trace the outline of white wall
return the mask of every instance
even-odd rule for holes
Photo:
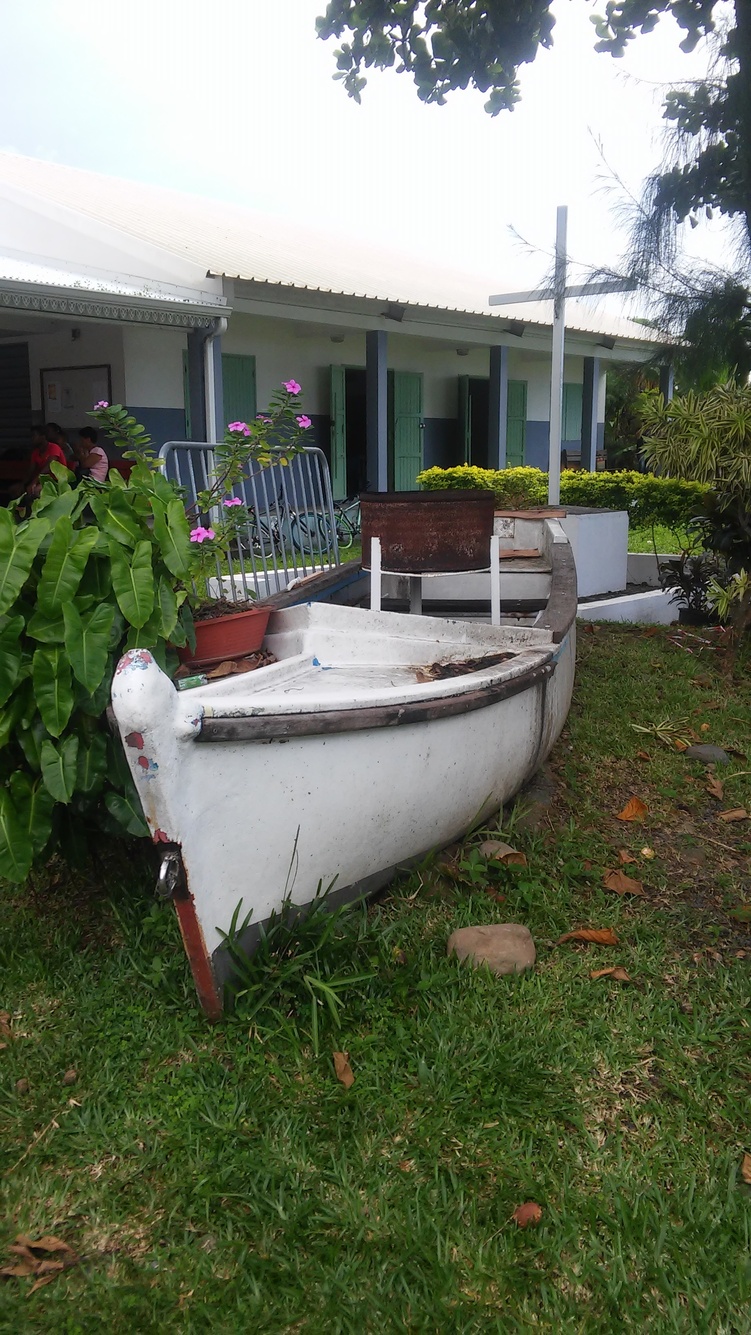
[[[293,376],[301,384],[303,404],[307,412],[323,414],[329,413],[329,366],[365,367],[365,333],[333,334],[342,341],[333,342],[325,327],[297,332],[292,322],[234,312],[222,342],[222,352],[256,356],[257,398],[260,411],[283,380]],[[458,356],[456,346],[389,331],[388,364],[391,369],[423,372],[423,411],[427,417],[454,418],[457,412],[458,376],[487,377],[489,373],[489,348],[469,348],[466,355]],[[550,360],[548,354],[525,354],[510,348],[509,378],[528,381],[527,418],[547,421],[549,413]],[[575,356],[565,361],[565,381],[582,383],[584,359]]]
[[[125,385],[123,343],[123,329],[119,326],[82,321],[76,325],[61,324],[59,332],[51,333],[33,334],[27,338],[14,341],[28,341],[30,372],[32,411],[36,413],[42,411],[40,370],[52,368],[110,364],[112,374],[112,402],[125,402]],[[79,337],[74,340],[71,333],[74,328],[79,331]],[[67,423],[61,421],[61,425],[78,426],[79,421]]]
[[[183,351],[187,346],[187,336],[184,330],[167,329],[136,325],[123,326],[123,340],[125,367],[125,399],[129,406],[184,409],[183,361]]]

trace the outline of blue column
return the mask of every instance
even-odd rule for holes
[[[205,441],[206,435],[204,345],[205,337],[204,331],[197,329],[190,329],[187,338],[188,364],[188,382],[190,417],[190,438],[195,441]]]
[[[369,491],[384,492],[388,490],[388,389],[387,366],[387,332],[379,330],[366,331],[366,448]]]
[[[220,335],[213,340],[211,349],[213,361],[214,401],[216,437],[217,441],[223,441],[226,424],[224,412],[223,377],[222,352],[222,339]]]
[[[488,431],[488,468],[493,469],[502,469],[506,467],[507,444],[508,372],[508,347],[499,346],[490,348]]]
[[[660,368],[659,388],[660,392],[663,396],[665,402],[669,402],[674,397],[674,369],[672,365],[667,365]]]
[[[598,439],[598,407],[600,376],[600,359],[596,357],[584,357],[583,378],[581,456],[581,468],[592,473],[596,470],[596,462]]]

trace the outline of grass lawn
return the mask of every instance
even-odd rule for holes
[[[679,553],[682,549],[690,546],[695,547],[695,540],[690,539],[686,531],[673,529],[665,525],[655,525],[653,530],[651,525],[643,527],[629,527],[628,542],[628,552],[643,552],[650,553],[654,551],[655,546],[658,553]]]
[[[740,1178],[744,1150],[749,1152],[749,924],[744,922],[751,821],[723,822],[720,811],[751,806],[750,764],[740,756],[751,739],[751,683],[734,679],[718,633],[600,628],[581,635],[575,708],[549,767],[555,794],[551,806],[506,817],[504,838],[526,853],[528,865],[484,870],[472,840],[452,859],[430,859],[368,909],[345,915],[317,964],[320,977],[343,983],[340,1029],[320,1007],[320,1054],[313,1052],[309,993],[288,958],[266,968],[264,982],[282,981],[269,1001],[252,1015],[256,991],[212,1029],[196,1009],[170,906],[153,902],[145,872],[113,855],[95,883],[53,875],[32,892],[6,889],[0,928],[0,1041],[0,1266],[16,1259],[8,1250],[18,1233],[57,1235],[74,1249],[81,1261],[32,1294],[30,1278],[0,1279],[0,1329],[15,1332],[411,1332],[749,1332],[751,1188]],[[528,923],[538,946],[537,968],[523,977],[499,980],[446,959],[445,938],[458,925],[502,920]],[[632,730],[670,718],[700,737],[734,748],[721,800],[707,792],[707,771],[652,735]],[[623,870],[644,885],[644,896],[616,895],[602,886],[603,871],[619,867],[619,848],[635,858]],[[581,926],[615,931],[617,946],[555,942]],[[515,1207],[528,1200],[543,1208],[539,1225],[522,1230],[511,1219]],[[346,1090],[333,1075],[332,1051],[347,1050],[356,1081]],[[649,808],[638,823],[615,819],[634,794]],[[626,968],[631,984],[590,974],[613,965]]]

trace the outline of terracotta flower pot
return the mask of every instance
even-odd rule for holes
[[[195,652],[186,646],[178,651],[181,661],[206,668],[224,661],[245,657],[261,648],[270,615],[270,609],[261,607],[232,613],[227,615],[194,621],[196,641]]]

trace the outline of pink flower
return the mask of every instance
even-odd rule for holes
[[[283,388],[291,395],[299,395],[301,392],[301,385],[293,379],[286,382],[283,382]]]
[[[229,423],[227,429],[229,432],[240,433],[246,437],[250,435],[250,430],[246,423],[241,421],[238,421]]]
[[[109,403],[106,401],[100,401],[94,404],[94,411],[107,409],[109,407]]]
[[[312,423],[311,418],[304,414],[299,416],[298,416],[296,420],[299,427],[303,429],[307,429],[311,427]]]
[[[211,540],[215,538],[215,531],[211,528],[205,528],[200,525],[190,531],[190,542],[202,543],[206,540]]]
[[[224,507],[229,508],[243,505],[241,498],[235,497],[223,498],[222,503]]]
[[[263,414],[259,413],[257,416],[257,420],[264,424],[271,424],[272,420],[271,418]]]

